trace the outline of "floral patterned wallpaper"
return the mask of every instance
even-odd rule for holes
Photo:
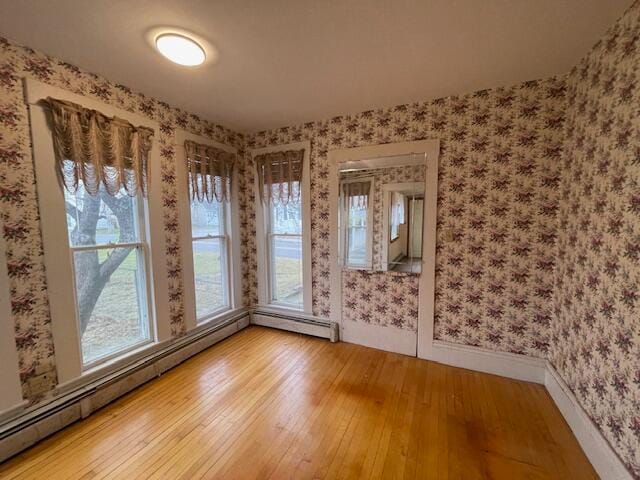
[[[342,320],[351,321],[417,332],[418,310],[419,276],[414,274],[407,274],[392,272],[353,270],[342,270],[342,289],[343,294],[342,307]]]
[[[570,74],[567,83],[568,104],[561,180],[554,304],[555,312],[551,336],[550,360],[594,421],[636,478],[640,478],[640,3],[636,2]]]
[[[217,141],[241,148],[244,141],[243,136],[171,107],[164,103],[134,92],[122,85],[113,84],[102,78],[28,48],[12,44],[7,40],[0,37],[0,212],[3,234],[7,244],[7,258],[12,310],[24,398],[37,399],[49,391],[56,385],[55,358],[51,330],[33,164],[31,151],[28,112],[24,99],[22,77],[32,78],[109,104],[151,118],[160,124],[161,165],[150,165],[152,173],[156,168],[163,183],[164,223],[169,280],[169,306],[173,336],[184,334],[182,278],[176,202],[174,131],[179,128],[207,136]]]
[[[0,219],[6,244],[12,308],[25,399],[37,399],[55,386],[55,368],[28,122],[21,77],[33,78],[152,118],[160,123],[161,165],[157,165],[162,179],[173,335],[184,334],[182,288],[175,180],[174,130],[180,127],[247,151],[239,167],[242,248],[243,294],[247,305],[257,302],[255,223],[252,171],[248,149],[311,140],[313,312],[325,318],[337,307],[353,320],[415,331],[417,284],[414,277],[386,273],[346,272],[342,278],[349,291],[339,306],[330,304],[328,172],[327,152],[332,149],[432,138],[441,139],[436,270],[436,339],[549,358],[629,468],[640,479],[640,295],[640,129],[638,113],[640,102],[640,5],[638,1],[570,75],[418,103],[368,111],[243,136],[50,57],[0,38]],[[368,301],[371,292],[383,294],[387,304],[400,305],[390,310]]]
[[[425,102],[380,109],[256,133],[247,137],[246,150],[310,139],[312,145],[311,160],[313,312],[322,317],[329,317],[332,308],[346,308],[330,305],[329,215],[327,151],[334,149],[433,138],[441,140],[436,279],[436,338],[446,341],[544,357],[549,346],[554,259],[555,226],[565,103],[565,78],[559,77]],[[393,274],[366,275],[357,273],[344,278],[354,289],[342,299],[352,305],[363,305],[373,289],[409,299],[416,293],[416,282],[406,281],[401,285]],[[244,238],[245,292],[255,303],[255,224],[248,208],[242,222],[247,229]],[[371,308],[350,314],[364,322],[415,330],[414,320],[393,320],[397,316],[385,309]],[[444,231],[452,231],[453,242],[444,242]],[[253,182],[252,173],[247,171],[247,182]],[[413,300],[408,302],[408,310],[413,308]]]

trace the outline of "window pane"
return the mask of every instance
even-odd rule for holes
[[[292,200],[287,203],[273,202],[270,203],[271,213],[271,232],[278,234],[286,233],[289,234],[302,234],[302,210],[299,196],[296,200]]]
[[[348,234],[347,243],[348,247],[347,254],[347,264],[353,266],[366,266],[367,225],[367,213],[368,197],[364,196],[355,196],[350,198],[348,216]]]
[[[273,300],[293,305],[302,309],[303,303],[302,264],[302,237],[290,237],[272,236],[272,252]]]
[[[191,202],[191,212],[192,234],[193,238],[211,235],[220,235],[224,234],[223,208],[223,204],[214,200],[210,203],[206,201],[201,202],[195,201]]]
[[[122,248],[108,249],[74,252],[75,278],[83,361],[86,364],[146,341],[150,339],[146,312],[145,287],[143,273],[139,268],[138,249]]]
[[[67,216],[67,222],[70,244],[74,246],[81,245],[102,245],[112,243],[134,242],[138,240],[136,216],[136,199],[128,196],[123,190],[116,196],[107,195],[103,185],[96,196],[88,194],[81,183],[75,195],[64,189],[65,204]]]
[[[366,265],[366,226],[364,227],[349,227],[348,232],[349,236],[348,241],[348,264],[352,266],[361,266]]]
[[[224,260],[224,246],[222,238],[193,241],[193,252],[195,287],[196,303],[196,313],[198,320],[204,319],[222,308],[229,306],[227,291],[226,274],[226,266]]]
[[[392,224],[391,227],[391,240],[396,240],[399,236],[399,226],[396,224]]]
[[[352,201],[350,203],[348,219],[349,221],[349,226],[366,226],[367,218],[367,205],[368,197],[360,196],[355,196],[357,197],[352,197]]]

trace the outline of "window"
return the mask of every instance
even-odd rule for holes
[[[205,321],[219,313],[230,308],[229,289],[229,273],[227,258],[228,237],[226,231],[227,204],[223,201],[214,200],[210,203],[206,199],[202,201],[195,200],[191,201],[191,228],[196,311],[196,318],[198,323]]]
[[[85,367],[148,342],[152,340],[147,294],[145,246],[141,220],[145,217],[140,197],[130,197],[123,190],[115,195],[108,194],[103,184],[96,195],[90,195],[81,183],[74,195],[64,189],[65,207],[76,302],[76,314],[81,346],[82,362]]]
[[[406,197],[402,193],[392,192],[392,197],[390,217],[390,242],[398,239],[400,235],[399,226],[405,223],[405,203]]]
[[[271,202],[269,206],[268,232],[269,242],[269,261],[271,276],[271,302],[302,309],[303,305],[303,260],[302,237],[302,208],[300,195],[296,194],[296,199],[291,199],[287,203],[277,202]],[[299,182],[294,182],[294,189],[300,189]],[[272,188],[279,188],[280,184],[274,184]]]
[[[360,175],[350,179],[347,172],[341,184],[341,208],[339,214],[341,218],[340,226],[341,234],[341,249],[344,253],[344,263],[346,267],[371,268],[372,233],[372,210],[371,205],[374,181],[372,177],[364,178]]]
[[[367,263],[366,251],[367,253],[367,209],[367,204],[363,202],[363,196],[354,197],[355,205],[350,206],[347,212],[348,217],[347,256],[347,264],[355,266],[365,266]]]
[[[258,267],[257,275],[258,285],[258,302],[261,307],[280,308],[312,314],[311,291],[310,224],[310,194],[309,156],[310,146],[308,141],[296,143],[259,149],[252,151],[255,170],[255,194]]]
[[[237,181],[233,174],[237,157],[236,150],[203,137],[179,129],[175,135],[183,157],[179,160],[177,170],[179,223],[182,249],[184,287],[185,323],[188,330],[213,322],[223,321],[231,309],[239,305],[240,279],[236,269],[240,262],[238,236],[234,234],[239,230],[238,210],[235,206],[237,201]]]
[[[113,371],[132,359],[139,358],[153,349],[156,341],[169,341],[175,333],[171,320],[173,309],[165,237],[161,181],[146,182],[145,178],[158,178],[159,152],[157,145],[159,125],[148,118],[28,78],[25,82],[31,129],[36,184],[43,242],[45,273],[49,298],[49,308],[58,384],[70,384],[83,376]],[[122,142],[104,142],[99,149],[98,142],[89,142],[86,136],[91,129],[52,128],[53,122],[65,122],[77,115],[84,115],[78,119],[83,126],[87,118],[96,120],[92,124],[100,130],[113,127],[112,119],[116,118]],[[84,143],[86,156],[83,160],[81,152],[60,149]],[[55,118],[64,109],[68,114]],[[102,132],[96,138],[107,138]]]

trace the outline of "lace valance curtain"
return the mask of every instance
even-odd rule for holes
[[[148,159],[152,144],[153,130],[146,127],[137,127],[125,120],[115,117],[109,117],[99,112],[74,103],[49,97],[44,101],[51,110],[53,121],[53,143],[59,175],[65,187],[72,193],[76,192],[81,183],[90,195],[96,195],[102,184],[110,195],[115,195],[123,189],[130,197],[141,193],[146,196],[148,175]]]
[[[345,203],[345,207],[361,209],[366,209],[368,205],[368,199],[371,188],[371,180],[367,181],[360,181],[344,182],[342,185],[342,198]]]
[[[286,204],[290,201],[297,201],[300,197],[300,185],[302,177],[304,150],[288,150],[257,155],[255,159],[258,175],[260,194],[262,200],[266,205],[270,202]]]
[[[187,140],[184,145],[187,159],[187,166],[189,174],[190,190],[192,200],[205,201],[211,203],[214,199],[219,202],[223,201],[229,201],[231,197],[231,190],[233,169],[237,154],[228,152],[214,146],[201,144]]]

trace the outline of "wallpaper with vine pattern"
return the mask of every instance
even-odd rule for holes
[[[343,283],[350,289],[341,306],[330,305],[329,212],[327,151],[334,149],[433,138],[441,140],[438,199],[438,225],[436,271],[436,337],[441,340],[542,357],[548,350],[554,263],[555,221],[558,204],[559,163],[561,154],[565,101],[564,77],[558,77],[429,101],[375,110],[256,133],[247,137],[247,149],[311,140],[311,179],[313,310],[316,315],[329,318],[332,308],[348,308],[351,320],[391,327],[415,330],[417,278],[408,277],[401,281],[392,274],[378,273],[344,272]],[[251,210],[247,210],[243,222],[246,228],[244,257],[247,294],[255,303],[255,225]],[[386,295],[385,309],[372,308],[367,299],[373,290]],[[452,231],[453,241],[444,242],[444,230]],[[391,302],[389,292],[408,301]],[[254,182],[250,171],[246,183]]]
[[[150,165],[152,175],[162,179],[162,195],[169,288],[169,306],[172,334],[177,337],[185,333],[182,277],[178,223],[175,171],[175,130],[179,128],[207,136],[217,141],[241,148],[244,140],[241,135],[169,106],[165,103],[132,91],[125,86],[111,83],[101,77],[85,72],[74,66],[25,47],[17,46],[0,37],[0,222],[7,245],[7,263],[9,276],[12,314],[14,322],[24,398],[36,400],[52,389],[57,382],[55,370],[55,354],[52,338],[34,172],[30,141],[28,111],[24,99],[23,78],[32,78],[155,120],[160,126],[161,165]]]
[[[640,8],[637,2],[569,76],[536,81],[424,102],[375,110],[261,132],[244,137],[51,57],[0,39],[0,199],[2,232],[7,242],[12,308],[25,398],[36,399],[55,385],[55,361],[50,325],[26,106],[23,100],[21,77],[33,78],[152,118],[161,124],[163,203],[170,284],[170,304],[173,335],[184,333],[181,271],[176,209],[174,129],[183,128],[227,144],[252,148],[311,139],[313,308],[316,315],[328,317],[335,306],[330,304],[327,153],[329,149],[431,138],[441,139],[436,272],[436,337],[441,340],[549,358],[629,468],[639,477],[640,409],[640,339],[638,296],[640,253],[639,189],[640,131],[638,127]],[[246,303],[256,304],[255,216],[253,209],[253,173],[247,162],[240,162],[243,292]],[[410,299],[417,295],[416,284],[394,280],[392,275],[363,276],[356,271],[347,281],[358,301],[372,289]],[[365,312],[355,306],[353,319],[412,330],[411,322],[396,322],[394,312]],[[35,390],[32,380],[44,380]]]
[[[554,296],[555,312],[551,336],[550,360],[588,413],[636,477],[640,479],[640,3],[636,2],[568,76],[567,87],[568,104],[560,192],[559,227]]]

